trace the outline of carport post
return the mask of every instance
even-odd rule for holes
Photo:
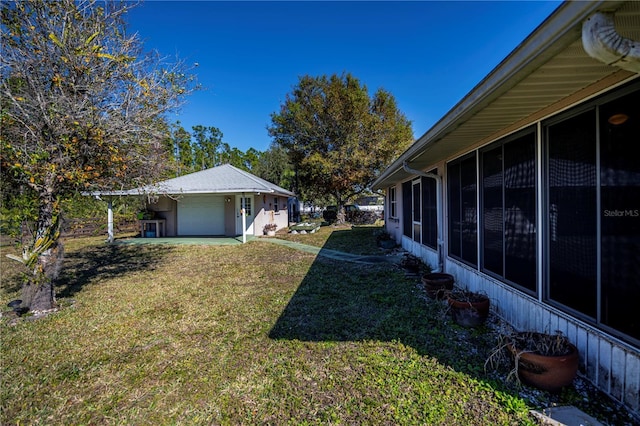
[[[245,195],[246,194],[242,193],[241,204],[242,228],[242,240],[243,244],[246,243],[246,224],[245,199]]]
[[[108,199],[108,235],[107,242],[111,244],[114,240],[113,221],[113,214],[112,199],[110,196]]]

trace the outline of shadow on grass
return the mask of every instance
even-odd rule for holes
[[[66,252],[62,271],[55,284],[57,297],[71,297],[99,277],[101,279],[118,277],[132,272],[144,270],[153,270],[162,260],[164,256],[171,247],[161,245],[139,246],[133,246],[109,244],[91,245],[81,250],[76,250],[70,253]]]
[[[379,341],[386,342],[398,342],[414,349],[421,355],[437,359],[439,363],[450,367],[495,389],[517,397],[521,395],[518,384],[505,382],[506,373],[487,373],[484,369],[485,362],[497,344],[498,333],[491,326],[484,326],[477,329],[468,329],[455,325],[448,314],[445,302],[428,299],[419,276],[408,276],[397,266],[389,263],[365,264],[343,262],[318,256],[305,277],[270,331],[269,338],[315,342]],[[525,398],[533,398],[533,405],[574,405],[590,414],[602,416],[611,407],[620,407],[594,388],[581,380],[579,387],[569,387],[558,393],[538,391],[535,395],[525,392]],[[345,241],[331,243],[332,234],[324,247],[344,247]],[[595,396],[597,401],[608,401],[604,410],[596,403],[591,406],[589,401]],[[621,424],[629,424],[624,421],[630,415],[623,413]],[[347,240],[346,233],[340,233],[338,238]],[[586,398],[582,393],[586,389],[590,397]],[[489,321],[496,321],[491,315]]]
[[[483,330],[466,330],[452,324],[446,314],[446,308],[442,302],[428,299],[420,281],[420,276],[409,276],[397,266],[389,263],[361,264],[329,259],[318,256],[307,274],[270,331],[270,338],[309,341],[398,341],[417,350],[420,354],[435,357],[444,363],[464,372],[479,375],[483,369],[485,359],[496,341],[482,337]],[[324,247],[335,249],[346,244],[346,234],[333,232]],[[360,236],[351,242],[357,246],[364,236]],[[365,239],[366,243],[375,245],[375,238]],[[338,242],[332,242],[333,234],[337,234]],[[356,248],[356,252],[362,253],[364,249]]]

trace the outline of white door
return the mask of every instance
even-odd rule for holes
[[[177,202],[177,232],[179,236],[192,236],[201,235],[205,236],[216,235],[224,235],[225,231],[224,220],[224,197],[215,195],[192,195],[186,196]]]
[[[246,217],[245,221],[246,225],[246,235],[254,235],[254,229],[253,225],[254,219],[254,196],[237,196],[236,199],[236,217],[237,215],[236,224],[237,235],[242,235],[242,215],[239,213],[244,206]]]

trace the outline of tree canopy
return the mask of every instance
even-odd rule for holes
[[[322,198],[327,195],[333,197],[339,206],[368,189],[371,184],[384,168],[412,143],[413,135],[410,121],[399,111],[394,96],[380,87],[371,97],[366,87],[350,74],[334,75],[329,77],[324,75],[319,77],[303,76],[281,106],[279,113],[271,113],[272,123],[268,130],[275,143],[285,149],[296,174],[295,192],[307,199]]]
[[[102,2],[91,0],[27,0],[16,2],[2,2],[0,78],[0,98],[2,105],[0,116],[0,158],[3,180],[33,192],[37,199],[37,231],[32,244],[25,248],[24,262],[33,272],[23,291],[24,303],[34,309],[49,309],[54,303],[52,284],[60,258],[59,233],[61,199],[80,191],[109,190],[142,185],[154,181],[162,172],[166,164],[166,142],[170,129],[164,118],[168,112],[177,108],[184,97],[195,88],[195,82],[183,62],[166,60],[156,52],[145,53],[138,35],[127,35],[125,15],[131,4],[126,2]]]
[[[229,164],[252,173],[259,163],[262,153],[254,148],[250,148],[244,152],[222,140],[223,134],[220,129],[210,126],[197,125],[192,127],[192,133],[190,133],[181,126],[179,121],[172,126],[171,136],[167,140],[167,150],[170,154],[170,171],[167,176],[175,177],[225,164]]]

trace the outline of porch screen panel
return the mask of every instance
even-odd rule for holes
[[[503,199],[502,146],[483,153],[482,156],[482,190],[483,212],[482,226],[483,238],[483,268],[502,276],[504,275],[503,267],[504,251],[504,228]]]
[[[637,153],[640,142],[640,90],[632,93],[602,106],[600,111],[601,199],[601,322],[640,341],[640,316],[637,311],[640,300],[640,158],[630,153]],[[619,121],[614,120],[616,114],[626,114],[626,121],[618,124],[610,124],[609,119],[615,123],[625,120],[618,115]]]
[[[597,257],[596,166],[596,132],[595,109],[583,113],[548,127],[548,189],[549,269],[548,298],[595,318],[597,311]]]
[[[434,248],[437,246],[437,212],[436,189],[436,180],[432,178],[422,177],[422,198],[423,202],[422,211],[422,244]],[[432,171],[434,174],[438,171]]]
[[[461,189],[462,215],[462,251],[461,255],[462,259],[474,265],[477,265],[477,179],[476,160],[475,155],[464,160],[461,165]]]
[[[475,155],[448,164],[448,188],[449,240],[449,254],[475,266],[477,262],[477,188],[476,158]]]
[[[421,196],[421,188],[420,181],[415,181],[412,183],[413,189],[412,188],[413,194],[413,232],[412,239],[420,244],[421,241],[421,211],[422,207]]]
[[[509,281],[535,292],[536,285],[536,196],[535,133],[530,133],[504,145],[504,192],[505,278]]]
[[[448,165],[448,214],[449,218],[448,225],[448,249],[449,255],[461,257],[461,222],[462,220],[460,194],[460,163],[453,163]]]
[[[402,183],[402,204],[403,230],[403,234],[408,237],[412,237],[412,185],[411,181]]]

